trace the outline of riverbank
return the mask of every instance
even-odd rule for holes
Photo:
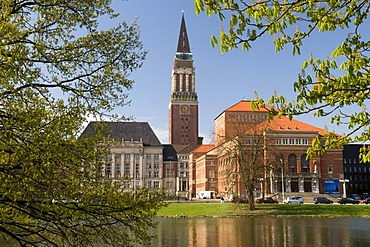
[[[219,203],[214,203],[210,202],[208,203],[170,203],[165,207],[161,208],[158,212],[158,217],[265,217],[269,216],[278,217],[352,217],[363,217],[370,218],[370,205],[347,205],[333,204],[329,205],[317,204],[319,205],[311,204],[296,205],[280,204],[256,204],[256,210],[250,211],[247,204]]]

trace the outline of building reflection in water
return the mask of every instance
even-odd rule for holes
[[[281,218],[283,217],[269,218],[200,218],[158,219],[159,223],[157,228],[152,232],[158,236],[153,242],[151,246],[194,246],[198,247],[219,246],[280,246],[357,246],[369,246],[370,240],[368,237],[370,219],[358,218]]]

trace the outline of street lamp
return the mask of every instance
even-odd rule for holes
[[[283,161],[284,160],[280,159],[281,168],[281,172],[282,182],[281,181],[282,185],[282,199],[284,203],[284,166]]]
[[[346,184],[345,186],[346,182],[350,182],[349,181],[348,179],[341,179],[338,181],[343,183],[343,198],[347,197],[346,196]]]
[[[259,180],[260,180],[261,186],[261,190],[262,194],[261,192],[262,198],[264,198],[264,178],[260,178]]]

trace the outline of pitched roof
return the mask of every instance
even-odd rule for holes
[[[276,131],[282,130],[303,131],[318,132],[318,134],[323,135],[325,134],[325,130],[311,125],[294,119],[290,120],[289,118],[285,116],[281,116],[281,117],[276,116],[269,124],[269,129]]]
[[[226,109],[225,112],[228,111],[228,112],[233,111],[237,111],[246,112],[250,111],[259,112],[267,112],[267,109],[261,108],[262,109],[257,109],[253,110],[251,104],[252,100],[241,100],[241,101]],[[270,109],[272,107],[266,105],[266,108]]]
[[[277,115],[269,124],[269,129],[274,131],[283,130],[289,130],[317,132],[318,134],[323,135],[325,134],[325,130],[302,122],[294,119],[290,120],[288,117],[284,116],[279,117]],[[273,106],[265,105],[265,108],[257,109],[253,110],[251,104],[252,100],[241,100],[241,101],[226,109],[224,112],[263,112],[267,113],[268,110],[273,108],[271,107]],[[260,123],[266,126],[266,120]]]
[[[216,146],[214,145],[209,144],[205,145],[201,145],[197,147],[197,148],[193,150],[193,152],[200,153],[204,153],[208,152],[214,148]]]
[[[178,43],[177,52],[184,53],[191,53],[190,49],[190,45],[188,37],[185,23],[184,12],[182,12],[182,18],[179,37]]]
[[[170,144],[164,144],[163,147],[163,161],[175,161],[179,160],[177,158],[177,153],[174,147]]]
[[[188,154],[196,148],[199,146],[197,145],[185,145],[177,144],[173,144],[173,146],[178,154]]]
[[[161,145],[161,143],[148,123],[144,122],[98,122],[92,121],[94,122],[90,122],[81,135],[83,137],[87,137],[92,136],[95,132],[95,127],[98,123],[103,124],[107,129],[102,135],[107,138],[128,140],[139,141],[143,141],[144,145],[148,145],[152,146]]]

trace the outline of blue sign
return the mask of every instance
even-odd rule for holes
[[[324,189],[326,194],[338,194],[340,193],[339,186],[339,180],[324,180]]]

